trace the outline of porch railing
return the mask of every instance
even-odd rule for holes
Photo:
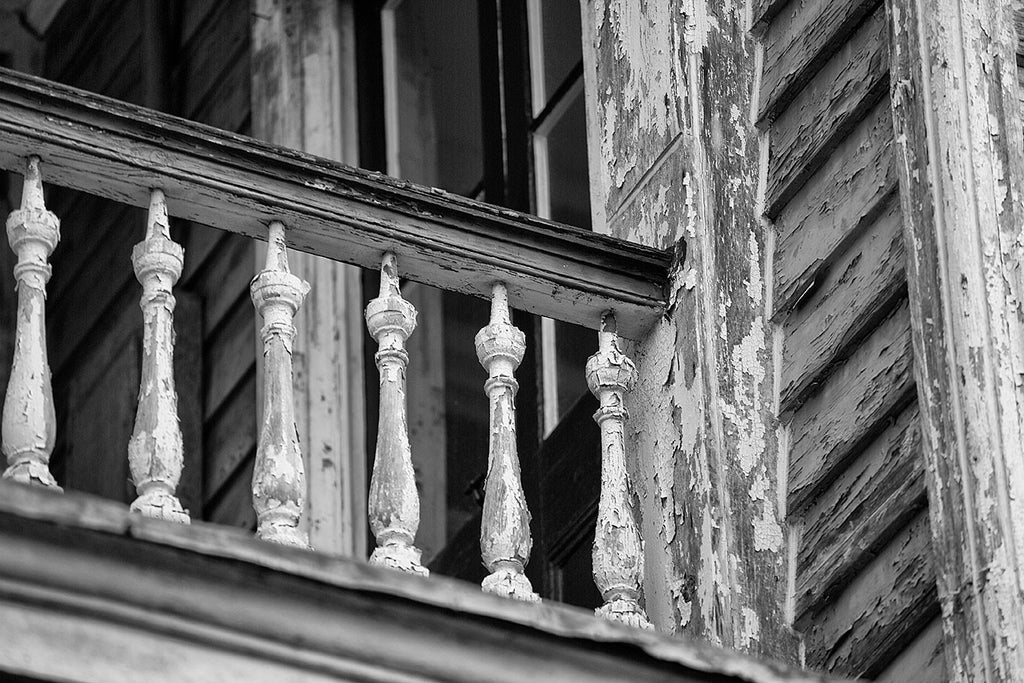
[[[45,287],[51,272],[48,258],[59,240],[59,219],[44,206],[43,181],[149,209],[146,237],[133,251],[132,262],[142,288],[143,363],[136,421],[127,456],[138,496],[130,508],[142,515],[189,523],[175,492],[184,462],[173,380],[173,289],[187,254],[169,237],[169,215],[268,241],[266,266],[251,282],[252,300],[261,318],[265,360],[263,423],[260,427],[252,491],[260,539],[308,548],[299,523],[303,510],[304,472],[293,410],[291,352],[294,317],[310,287],[288,271],[288,248],[382,271],[380,293],[366,304],[366,323],[379,348],[380,422],[369,496],[369,523],[378,543],[369,561],[405,572],[427,575],[414,541],[420,517],[406,422],[406,340],[415,330],[416,310],[400,293],[399,277],[490,299],[492,312],[473,342],[487,375],[483,390],[490,407],[490,441],[481,537],[482,560],[490,572],[483,584],[484,591],[528,601],[540,600],[523,572],[531,551],[530,518],[521,483],[515,436],[515,371],[525,352],[525,335],[510,323],[509,306],[599,330],[599,350],[586,364],[587,383],[600,401],[602,468],[594,557],[594,577],[605,603],[598,613],[642,628],[650,626],[640,602],[644,556],[625,464],[624,397],[636,380],[636,369],[619,348],[619,335],[637,338],[664,312],[668,254],[313,157],[0,68],[0,168],[24,174],[22,204],[7,220],[7,235],[17,258],[18,314],[13,365],[2,416],[2,449],[9,463],[4,478],[59,489],[47,466],[56,436],[45,335]]]

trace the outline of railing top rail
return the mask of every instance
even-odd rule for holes
[[[615,310],[621,335],[638,338],[665,311],[666,287],[671,254],[362,170],[16,72],[0,68],[0,168],[22,173],[26,156],[37,155],[45,162],[45,181],[141,207],[148,205],[151,188],[164,190],[171,215],[262,240],[272,219],[285,223],[290,247],[346,263],[376,269],[385,250],[398,255],[403,277],[448,290],[488,297],[495,281],[505,281],[512,307],[597,329],[604,311]]]

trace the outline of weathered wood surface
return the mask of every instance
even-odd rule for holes
[[[61,490],[49,469],[49,462],[55,443],[56,421],[45,330],[45,308],[46,286],[52,272],[48,259],[60,239],[60,221],[45,207],[39,157],[30,157],[22,169],[24,176],[21,205],[7,217],[6,230],[10,248],[18,255],[13,274],[17,282],[17,319],[15,332],[13,360],[2,411],[2,450],[7,462],[2,478]]]
[[[910,406],[892,421],[886,428],[818,498],[801,517],[801,532],[796,561],[795,622],[803,628],[811,622],[811,615],[825,603],[835,599],[862,568],[881,552],[894,534],[927,506],[920,438],[920,416],[916,406]]]
[[[774,266],[776,292],[774,302],[774,314],[787,309],[798,302],[827,266],[838,256],[840,248],[879,215],[898,185],[892,150],[892,122],[887,99],[883,99],[833,152],[829,159],[808,181],[774,220],[779,237]]]
[[[811,1],[791,0],[772,21],[765,37],[766,42],[758,114],[759,123],[763,123],[775,117],[793,98],[800,89],[846,41],[850,33],[881,3],[876,0],[825,0]]]
[[[20,668],[31,662],[32,674],[74,679],[84,671],[104,681],[134,680],[138,672],[125,667],[125,656],[144,665],[154,681],[174,681],[208,677],[211,650],[239,664],[249,660],[290,672],[296,678],[325,674],[345,678],[520,681],[539,677],[553,681],[672,680],[735,683],[826,683],[824,676],[790,669],[688,639],[623,628],[561,604],[527,605],[488,596],[466,583],[439,578],[426,582],[351,560],[260,543],[247,534],[198,522],[188,528],[131,516],[123,506],[73,492],[61,497],[0,481],[0,595],[4,613],[18,616],[0,621],[0,635],[7,644],[15,637],[30,649],[0,647],[0,668]],[[116,657],[128,637],[140,647]],[[67,640],[44,637],[52,631],[74,634]]]
[[[173,366],[174,354],[173,314],[176,302],[171,290],[181,275],[184,258],[183,248],[171,240],[165,198],[162,191],[153,189],[146,226],[146,237],[132,250],[132,261],[136,275],[143,289],[140,305],[143,315],[142,361],[139,396],[134,429],[127,450],[129,465],[138,496],[131,504],[131,510],[150,517],[187,524],[191,520],[175,494],[184,463],[183,438],[179,423]]]
[[[998,0],[963,3],[952,0],[893,0],[891,7],[892,106],[907,250],[916,383],[923,424],[925,462],[948,673],[954,681],[1024,679],[1024,449],[1024,394],[1020,386],[1024,365],[1024,304],[1022,298],[1020,229],[1024,222],[1024,140],[1016,72],[1017,36],[1013,34],[1013,4]]]
[[[914,379],[910,313],[904,304],[872,332],[842,366],[833,373],[821,389],[798,409],[792,420],[789,472],[789,509],[795,512],[810,502],[837,474],[858,449],[877,433],[883,421],[913,400]]]
[[[29,152],[54,161],[53,182],[139,206],[148,187],[159,186],[168,194],[171,214],[259,238],[261,225],[277,219],[288,224],[291,247],[371,268],[385,250],[393,250],[403,259],[403,271],[412,279],[451,290],[484,296],[495,277],[507,281],[512,306],[596,329],[605,310],[616,310],[623,335],[640,336],[663,313],[668,254],[599,236],[293,152],[7,71],[0,74],[0,107],[5,144],[0,154],[0,167],[16,168]]]
[[[601,469],[601,487],[593,552],[593,576],[605,603],[596,611],[598,615],[639,628],[654,629],[640,601],[643,593],[644,561],[644,543],[638,524],[634,488],[627,471],[625,430],[628,412],[625,406],[625,397],[635,386],[638,374],[634,363],[621,351],[614,317],[610,315],[604,319],[599,336],[599,350],[587,360],[586,370],[588,386],[601,404],[593,417],[600,427],[602,460]]]
[[[847,136],[864,116],[887,93],[888,81],[887,25],[884,7],[880,6],[864,22],[843,46],[823,66],[819,72],[794,95],[786,108],[771,125],[768,173],[765,200],[766,213],[774,216],[789,201],[804,182],[827,161],[834,148]]]
[[[942,628],[941,619],[935,619],[915,639],[876,679],[876,683],[942,683],[949,680],[943,655]]]
[[[366,451],[361,270],[314,255],[295,253],[290,257],[292,272],[313,286],[295,320],[297,332],[293,348],[296,424],[303,438],[307,475],[306,519],[312,545],[319,550],[361,556],[366,555]],[[358,136],[356,116],[355,32],[352,1],[331,0],[261,0],[240,4],[241,21],[228,19],[228,24],[240,23],[252,36],[252,137],[353,165],[358,162]],[[251,24],[244,16],[251,11]]]
[[[250,286],[252,301],[263,322],[261,333],[264,356],[262,424],[259,434],[253,480],[253,505],[258,516],[257,537],[271,542],[305,548],[309,547],[309,539],[301,524],[306,491],[304,464],[295,423],[293,384],[292,350],[295,336],[294,317],[309,291],[310,284],[290,272],[284,226],[273,221],[269,227],[265,268],[254,277]]]
[[[521,481],[521,471],[516,442],[515,396],[519,386],[513,374],[526,353],[526,335],[511,323],[505,286],[499,282],[493,286],[490,321],[475,337],[475,345],[479,361],[489,373],[484,389],[489,403],[489,434],[488,462],[480,537],[481,557],[490,574],[483,580],[482,587],[485,592],[531,602],[540,601],[524,571],[533,545],[530,526],[531,519]]]
[[[415,483],[408,432],[405,369],[409,359],[404,345],[416,326],[416,310],[402,297],[399,286],[399,274],[396,256],[389,252],[382,259],[379,295],[368,303],[365,314],[368,331],[379,347],[375,357],[379,373],[379,417],[376,444],[368,498],[370,528],[376,539],[377,545],[370,557],[370,563],[425,577],[429,572],[420,562],[421,552],[414,544],[420,517],[419,496]]]
[[[807,663],[809,668],[843,676],[872,678],[896,657],[924,627],[938,615],[935,584],[935,571],[931,555],[928,516],[921,513],[893,539],[878,556],[856,578],[849,582],[844,591],[817,616],[806,633]]]
[[[235,297],[230,316],[212,334],[204,335],[204,343],[206,347],[204,393],[204,420],[207,421],[229,401],[235,396],[241,382],[254,367],[253,352],[253,341],[250,334],[253,326],[253,316],[244,296]]]
[[[864,229],[819,277],[812,294],[786,316],[783,322],[785,337],[781,372],[780,412],[786,414],[796,409],[834,364],[845,359],[881,320],[885,318],[905,295],[906,282],[901,215],[898,199],[892,198],[887,209],[874,224]]]
[[[207,452],[216,453],[217,457],[204,459],[203,500],[209,500],[213,498],[245,459],[254,456],[256,447],[256,415],[251,402],[239,400],[228,402],[224,410],[213,416],[206,424],[204,439],[204,447]],[[240,386],[237,394],[256,397],[255,372],[249,372]]]

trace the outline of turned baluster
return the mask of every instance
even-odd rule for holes
[[[261,332],[264,349],[264,394],[263,421],[259,436],[252,485],[254,505],[258,521],[257,536],[261,539],[287,545],[309,548],[308,535],[300,528],[305,492],[304,466],[295,422],[292,367],[292,351],[295,334],[293,319],[309,290],[309,284],[291,273],[288,265],[284,225],[277,221],[270,223],[265,267],[253,280],[250,286],[253,303],[264,321]]]
[[[604,317],[599,335],[599,351],[588,359],[586,372],[589,388],[600,401],[600,407],[593,417],[600,427],[602,455],[601,488],[593,553],[593,570],[595,582],[605,603],[595,611],[598,615],[644,629],[653,629],[640,602],[644,569],[644,545],[638,527],[630,482],[626,471],[624,425],[628,416],[624,403],[624,394],[635,386],[637,375],[634,363],[619,350],[614,317],[610,312]]]
[[[368,500],[370,526],[378,544],[370,558],[371,563],[425,576],[430,572],[420,564],[421,551],[413,544],[421,516],[408,435],[405,372],[408,362],[405,342],[416,327],[416,310],[400,293],[396,256],[387,252],[382,259],[379,296],[371,300],[366,307],[365,316],[370,335],[377,341],[379,349],[375,356],[380,378],[379,421],[376,447]]]
[[[481,528],[481,551],[484,564],[491,573],[482,581],[482,588],[486,592],[531,602],[540,601],[524,571],[531,551],[530,516],[522,486],[516,440],[515,396],[519,386],[513,374],[522,360],[526,348],[524,332],[511,325],[505,285],[498,283],[493,286],[490,323],[478,332],[475,341],[478,359],[490,375],[484,385],[489,401],[489,419],[490,431],[488,465]]]
[[[146,516],[188,524],[191,520],[175,494],[183,466],[183,445],[177,410],[177,396],[174,385],[173,356],[174,339],[173,314],[176,302],[171,289],[180,276],[183,265],[183,248],[171,240],[165,196],[161,190],[155,188],[151,193],[145,239],[134,247],[132,254],[134,271],[143,289],[140,305],[143,313],[143,354],[139,400],[134,428],[128,447],[129,466],[138,494],[130,509]]]
[[[14,356],[2,414],[2,449],[9,463],[3,478],[60,490],[48,467],[55,440],[55,419],[50,370],[47,358],[45,330],[45,287],[52,273],[48,258],[59,241],[59,219],[45,208],[38,157],[28,158],[24,180],[21,207],[11,213],[6,223],[8,240],[18,259],[14,269],[18,296]]]

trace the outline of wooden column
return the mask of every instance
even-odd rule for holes
[[[253,498],[258,521],[257,536],[264,540],[301,547],[309,547],[308,536],[301,526],[305,491],[304,465],[295,421],[292,354],[296,331],[293,320],[310,290],[309,284],[290,272],[283,225],[277,221],[270,224],[265,268],[253,279],[250,287],[253,302],[263,322],[261,333],[263,343],[264,373],[262,425],[259,433],[253,481]]]
[[[483,591],[534,603],[540,600],[524,572],[531,550],[530,516],[521,481],[521,470],[517,450],[515,399],[518,386],[513,373],[521,362],[526,350],[526,340],[523,332],[511,324],[505,284],[498,283],[493,287],[490,322],[476,335],[475,344],[479,360],[489,373],[485,388],[489,403],[490,438],[480,543],[483,562],[491,573],[482,582]]]
[[[387,252],[382,260],[379,296],[371,300],[366,308],[365,317],[370,335],[377,341],[379,349],[375,357],[380,375],[379,424],[368,502],[370,527],[378,544],[370,558],[371,563],[425,576],[430,573],[420,562],[421,552],[414,544],[420,516],[419,496],[416,487],[408,434],[405,373],[409,358],[404,345],[416,326],[416,310],[401,296],[396,256]]]
[[[312,545],[321,550],[360,557],[366,554],[366,468],[362,310],[363,301],[359,269],[309,254],[292,253],[291,271],[312,284],[312,289],[297,317],[294,348],[296,420],[306,456],[308,529]],[[356,114],[353,0],[251,0],[253,65],[252,82],[253,136],[353,165],[359,163]]]
[[[892,111],[898,154],[918,397],[920,404],[935,565],[944,626],[944,651],[950,676],[957,681],[1024,681],[1024,321],[1021,230],[1024,225],[1024,149],[1016,72],[1016,44],[1011,3],[1000,0],[890,0]]]
[[[628,412],[625,406],[624,395],[635,387],[638,373],[633,362],[620,351],[613,314],[604,317],[599,335],[599,351],[588,359],[586,370],[589,388],[600,401],[600,407],[593,417],[600,427],[602,455],[601,490],[593,551],[593,571],[595,581],[604,601],[596,614],[639,628],[654,629],[640,603],[644,570],[644,546],[636,516],[635,495],[627,472],[624,433]]]
[[[176,302],[171,289],[180,276],[184,261],[183,248],[171,240],[165,195],[160,189],[153,189],[151,196],[145,239],[134,247],[132,254],[134,270],[143,290],[140,303],[143,313],[143,353],[139,399],[133,432],[128,445],[129,466],[138,496],[131,506],[132,510],[148,516],[187,524],[191,521],[175,494],[184,463],[182,434],[179,425],[173,366],[174,347],[173,314]]]
[[[47,260],[59,241],[59,220],[44,205],[39,157],[30,157],[26,163],[21,207],[10,214],[6,224],[9,243],[18,259],[14,269],[18,298],[13,362],[2,413],[2,449],[8,463],[4,478],[61,490],[49,470],[49,460],[55,443],[55,418],[50,369],[47,356],[45,324],[45,288],[52,271]]]

